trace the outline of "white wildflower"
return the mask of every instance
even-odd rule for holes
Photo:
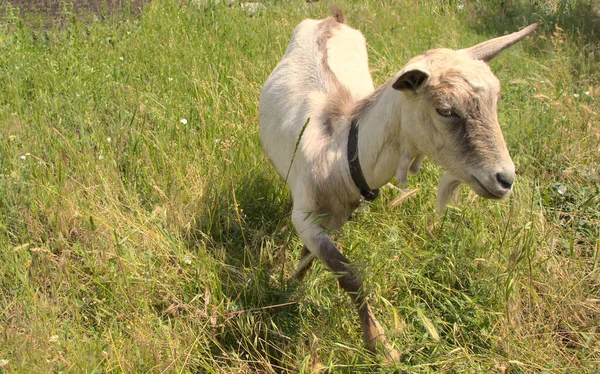
[[[181,121],[180,122],[185,125],[188,123],[187,119],[183,118],[179,120]]]
[[[58,335],[54,335],[50,336],[50,337],[48,341],[52,343],[57,342],[58,342],[59,338]]]
[[[108,143],[111,143],[112,142],[112,138],[111,137],[107,137],[106,139]]]
[[[22,160],[26,160],[26,155],[21,155],[20,158]]]
[[[242,3],[241,6],[250,16],[254,15],[258,12],[263,10],[267,8],[264,4],[256,2],[249,2],[247,3]]]
[[[573,96],[575,98],[579,98],[580,95],[576,93],[574,93]]]

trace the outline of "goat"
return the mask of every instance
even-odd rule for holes
[[[382,347],[385,359],[394,360],[400,356],[388,341],[368,302],[360,275],[334,243],[328,233],[342,226],[362,201],[375,198],[379,188],[396,176],[398,183],[407,183],[407,173],[417,173],[425,155],[446,170],[438,186],[438,209],[442,209],[460,183],[468,184],[480,197],[496,199],[507,197],[511,192],[515,176],[515,168],[506,146],[497,118],[497,104],[501,86],[486,62],[531,33],[538,25],[533,24],[518,32],[489,40],[463,50],[434,49],[412,58],[404,68],[375,91],[370,74],[365,39],[361,32],[348,26],[341,11],[334,10],[333,15],[323,20],[305,19],[296,27],[286,52],[264,84],[259,101],[260,138],[264,149],[277,171],[290,188],[293,202],[291,220],[303,244],[300,261],[290,279],[301,281],[316,257],[336,275],[340,286],[348,293],[357,309],[366,346],[373,352]]]

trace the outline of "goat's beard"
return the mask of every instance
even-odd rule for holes
[[[450,173],[446,172],[440,179],[438,184],[437,199],[437,205],[436,209],[438,213],[444,213],[448,204],[454,201],[458,191],[461,181]]]

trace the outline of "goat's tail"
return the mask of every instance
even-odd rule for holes
[[[332,17],[339,23],[346,23],[345,17],[343,12],[341,8],[336,4],[332,4],[329,8]]]

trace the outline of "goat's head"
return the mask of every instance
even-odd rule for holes
[[[438,197],[438,208],[443,209],[448,197],[460,182],[466,183],[479,195],[486,198],[504,198],[510,194],[515,176],[515,168],[508,151],[497,119],[497,102],[500,95],[500,84],[486,63],[502,51],[531,33],[537,25],[533,24],[516,33],[493,39],[464,50],[435,49],[415,57],[399,73],[392,87],[403,92],[409,103],[402,112],[402,126],[414,147],[431,158],[446,170],[448,174],[442,180]]]

